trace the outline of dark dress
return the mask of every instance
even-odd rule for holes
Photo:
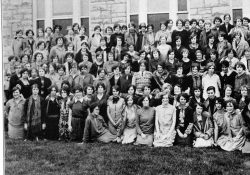
[[[190,60],[187,62],[182,61],[184,60],[179,61],[182,63],[183,70],[183,74],[186,75],[191,71],[192,61]]]
[[[101,99],[98,99],[97,94],[95,94],[92,99],[90,103],[90,104],[93,103],[98,103],[98,105],[100,109],[100,115],[102,115],[106,123],[108,123],[109,120],[107,114],[107,101],[108,97],[104,94]]]
[[[85,123],[85,121],[88,115],[88,102],[87,102],[82,98],[81,100],[77,100],[73,99],[69,105],[69,107],[72,111],[72,118],[71,122],[72,130],[70,134],[70,137],[71,141],[82,141],[84,129]]]
[[[176,30],[174,30],[172,34],[172,42],[173,40],[172,45],[172,47],[175,47],[176,46],[175,39],[176,41],[176,36],[181,36],[181,41],[182,45],[186,48],[188,48],[189,40],[189,32],[185,30],[180,31]]]
[[[175,109],[177,109],[176,112],[176,130],[179,129],[182,134],[187,134],[187,137],[185,138],[181,138],[177,133],[176,136],[175,141],[175,145],[190,146],[192,146],[193,142],[192,125],[193,127],[193,112],[192,108],[188,106],[184,109],[183,114],[181,111],[183,110],[178,107]]]
[[[102,64],[96,64],[98,63],[94,62],[91,67],[89,73],[95,76],[96,78],[97,76],[98,70],[101,68],[103,68],[104,62],[100,63]]]
[[[131,85],[132,81],[132,77],[134,77],[130,74],[131,75],[127,75],[123,74],[120,78],[120,87],[121,93],[127,93],[129,85]]]
[[[50,97],[46,99],[46,114],[45,123],[46,121],[45,138],[48,139],[53,140],[57,140],[59,137],[59,125],[60,107],[59,100],[57,99],[52,100]]]
[[[21,87],[21,90],[20,91],[24,98],[27,99],[29,96],[30,98],[31,92],[31,86],[29,81],[28,80],[29,84],[25,85],[24,84],[21,80],[18,80],[17,85],[18,83]]]

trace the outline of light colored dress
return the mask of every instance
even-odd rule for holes
[[[170,45],[166,44],[162,45],[160,45],[156,48],[160,51],[160,57],[161,61],[167,62],[165,61],[168,60],[168,54],[170,49],[171,51],[172,47]]]
[[[158,106],[155,108],[156,112],[155,124],[154,139],[153,145],[156,147],[168,147],[173,146],[173,145],[175,138],[176,133],[175,129],[176,119],[176,109],[172,104],[171,106],[170,104],[165,107],[162,105]]]
[[[24,117],[25,113],[24,108],[25,104],[25,100],[22,96],[21,98],[18,102],[18,104],[14,99],[10,99],[6,104],[5,110],[8,120],[8,134],[9,138],[18,139],[20,139],[24,137]]]
[[[122,140],[122,144],[126,144],[134,142],[134,139],[135,141],[137,135],[136,124],[136,114],[137,116],[136,112],[137,108],[134,104],[131,108],[125,107],[124,114],[125,120],[123,133]]]
[[[241,150],[243,145],[244,145],[246,139],[243,133],[243,120],[240,112],[238,111],[236,111],[231,114],[228,113],[228,111],[225,115],[226,127],[227,127],[225,132],[219,137],[217,142],[220,147],[224,150],[228,151]]]
[[[203,98],[206,99],[208,98],[207,89],[210,86],[214,86],[215,88],[215,95],[216,97],[220,97],[220,94],[219,87],[221,84],[219,76],[216,74],[214,74],[211,76],[207,74],[202,78],[203,94]]]

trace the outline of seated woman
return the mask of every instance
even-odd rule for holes
[[[209,113],[203,110],[205,109],[205,108],[203,104],[198,102],[196,105],[195,112],[193,116],[194,124],[193,128],[194,136],[194,147],[210,147],[212,146],[214,142],[213,137],[213,124]]]
[[[137,110],[137,120],[136,124],[137,130],[137,138],[135,144],[136,145],[145,145],[152,146],[153,144],[154,122],[155,124],[155,109],[149,106],[150,102],[149,98],[148,96],[144,96],[142,100],[143,107],[142,108]]]
[[[245,144],[242,149],[242,153],[250,153],[250,104],[248,101],[248,103],[245,107],[242,112],[242,116],[244,121],[244,128],[243,126],[244,133],[246,136],[246,140]]]
[[[127,144],[131,143],[135,141],[137,135],[136,126],[136,119],[137,115],[136,111],[137,111],[139,107],[135,104],[133,96],[129,95],[128,95],[125,100],[126,106],[123,113],[123,123],[122,128],[120,131],[122,132],[120,132],[122,136],[121,137],[122,144]]]
[[[116,140],[116,135],[111,134],[111,132],[107,129],[108,127],[106,123],[101,115],[99,115],[100,111],[100,109],[98,105],[98,103],[92,103],[90,107],[90,113],[86,119],[85,124],[83,138],[83,142],[89,142],[98,141],[106,143],[113,141],[115,138]]]
[[[168,94],[164,94],[162,98],[162,105],[158,106],[155,108],[156,114],[155,119],[155,123],[154,140],[153,145],[156,147],[168,147],[173,146],[173,141],[174,143],[176,133],[175,129],[176,119],[176,109],[173,105],[169,104],[169,99]]]
[[[217,143],[223,150],[230,151],[241,150],[245,142],[246,138],[245,138],[243,129],[244,123],[241,114],[239,110],[235,110],[237,109],[237,104],[233,101],[227,101],[226,104],[226,111],[227,111],[225,115],[226,129],[218,139]]]
[[[182,93],[178,95],[177,100],[179,103],[179,105],[175,108],[177,108],[176,113],[176,126],[175,126],[177,133],[175,140],[175,145],[191,146],[193,142],[192,127],[193,129],[193,112],[192,108],[187,105],[188,97],[189,96],[185,93]]]
[[[217,98],[215,102],[216,106],[216,111],[213,115],[214,129],[214,145],[217,146],[217,142],[219,135],[225,131],[226,125],[225,126],[226,122],[225,121],[224,122],[225,118],[224,116],[226,112],[225,111],[224,107],[225,103],[223,99],[223,98],[219,97],[221,98]]]

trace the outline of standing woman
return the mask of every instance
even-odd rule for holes
[[[175,129],[176,121],[176,109],[173,105],[169,104],[169,99],[168,94],[164,94],[162,98],[162,103],[161,105],[156,107],[155,109],[156,113],[155,118],[155,123],[154,140],[153,145],[156,147],[168,147],[173,146],[173,141],[174,143],[176,133]]]
[[[226,127],[226,129],[218,139],[217,143],[222,149],[226,151],[230,151],[241,150],[245,142],[246,138],[244,134],[244,129],[243,131],[244,123],[241,113],[237,109],[237,104],[233,101],[227,101],[226,104],[226,111],[227,111],[225,115]]]
[[[131,95],[127,96],[125,101],[126,105],[126,106],[123,113],[122,129],[121,128],[120,132],[122,136],[121,135],[122,144],[127,144],[131,143],[135,141],[137,135],[136,126],[136,119],[137,115],[136,111],[138,110],[138,106],[134,103],[134,99],[133,96],[129,96]]]
[[[101,27],[98,25],[94,27],[94,33],[89,39],[89,41],[90,51],[93,57],[94,59],[95,57],[95,53],[96,49],[100,46],[100,42],[102,37],[100,31],[101,33]]]
[[[194,124],[193,129],[195,138],[194,139],[194,147],[210,147],[214,144],[213,135],[213,125],[210,114],[208,112],[204,111],[205,108],[203,104],[201,103],[197,103],[195,109],[194,115],[193,116]]]
[[[34,50],[33,59],[33,61],[35,56],[38,52],[41,53],[42,53],[44,62],[48,62],[49,60],[48,61],[48,56],[49,54],[47,48],[46,50],[46,45],[45,41],[38,41],[40,42],[36,43],[36,50]]]
[[[90,84],[86,86],[84,90],[85,92],[84,100],[89,103],[91,102],[95,91],[94,86],[91,84]]]
[[[35,40],[35,44],[37,47],[38,42],[42,41],[45,42],[45,36],[44,29],[42,28],[38,28],[37,32],[38,34],[36,39]]]
[[[167,59],[168,61],[168,55],[169,51],[173,48],[168,44],[166,43],[167,39],[167,38],[166,36],[162,36],[161,38],[160,36],[160,44],[161,45],[157,46],[157,48],[160,52],[160,57],[161,61],[166,62]]]
[[[35,46],[34,34],[33,30],[30,29],[26,31],[26,35],[27,37],[25,41],[26,47],[30,48],[31,52],[31,55],[34,53],[36,45]]]
[[[15,36],[11,46],[14,57],[15,56],[19,58],[20,58],[25,46],[25,44],[24,39],[22,35],[23,35],[23,31],[21,30],[17,30],[16,32],[16,36]]]
[[[176,113],[176,130],[177,134],[175,140],[175,144],[178,145],[188,146],[192,146],[193,142],[193,136],[192,132],[193,126],[193,109],[187,105],[188,100],[188,96],[186,93],[182,93],[178,95],[177,100],[179,103],[179,105],[175,108],[177,108]]]
[[[150,103],[150,99],[148,96],[144,96],[142,99],[142,108],[137,110],[137,120],[136,124],[137,132],[137,138],[135,144],[136,145],[147,145],[151,147],[152,147],[153,143],[155,119],[155,109],[149,105]]]
[[[59,125],[60,107],[59,100],[57,96],[58,89],[56,85],[52,85],[49,89],[50,89],[50,95],[46,98],[45,102],[46,106],[46,110],[45,115],[46,115],[45,120],[46,125],[45,134],[45,138],[51,140],[55,140],[59,139]]]
[[[60,101],[60,111],[59,128],[59,140],[69,141],[70,137],[68,136],[70,136],[68,120],[69,114],[69,108],[70,98],[69,94],[70,92],[70,88],[66,87],[62,87],[61,91],[61,95],[62,99]]]
[[[161,22],[160,25],[160,30],[156,32],[155,38],[155,42],[159,42],[162,37],[168,38],[170,34],[166,29],[167,26],[165,22]]]
[[[33,84],[32,87],[32,95],[26,100],[25,107],[25,119],[24,128],[26,132],[26,138],[24,139],[29,139],[31,140],[36,139],[36,141],[43,138],[43,134],[42,131],[45,130],[46,126],[45,121],[45,105],[44,98],[42,98],[39,94],[39,87],[37,84]]]
[[[83,95],[83,91],[81,86],[76,86],[74,90],[74,94],[75,94],[74,98],[72,100],[69,105],[69,122],[68,120],[70,135],[70,140],[73,141],[81,142],[82,140],[85,122],[86,119],[88,115],[88,103],[84,100]]]
[[[184,47],[187,48],[188,48],[188,44],[190,44],[186,41],[188,41],[189,33],[186,29],[185,31],[183,27],[184,23],[182,19],[178,19],[176,22],[176,28],[177,26],[176,30],[173,31],[172,36],[172,41],[175,41],[176,36],[180,36]],[[172,47],[175,47],[175,43],[173,43]]]
[[[63,36],[62,32],[61,34],[62,26],[60,25],[55,25],[53,29],[53,33],[54,32],[52,36],[51,47],[55,46],[57,44],[57,40],[56,42],[57,38],[62,38]]]
[[[114,135],[115,135],[119,138],[117,138],[117,142],[119,142],[121,141],[119,137],[120,131],[122,126],[123,116],[123,111],[125,107],[125,103],[124,99],[120,97],[120,91],[119,86],[116,85],[112,87],[112,94],[113,94],[109,99],[107,103],[107,113],[109,120],[108,124],[110,132]]]
[[[49,61],[51,62],[53,58],[57,56],[58,58],[59,63],[62,64],[66,61],[64,59],[66,52],[64,45],[64,37],[57,37],[55,41],[56,43],[56,45],[52,47],[49,55]]]
[[[25,110],[24,105],[25,107],[25,100],[22,95],[21,96],[20,90],[18,87],[14,87],[12,90],[13,98],[9,100],[6,104],[5,109],[5,118],[7,118],[8,122],[8,137],[14,139],[22,139],[24,136],[24,130],[23,128],[24,124]]]
[[[21,70],[20,75],[21,73],[21,77],[17,82],[18,86],[19,84],[20,89],[19,89],[21,94],[22,94],[25,99],[27,99],[31,94],[31,87],[29,79],[29,73],[28,69],[25,68]]]
[[[51,85],[52,83],[50,79],[46,77],[45,76],[45,71],[41,66],[39,69],[39,79],[37,81],[40,88],[40,94],[42,98],[43,96],[44,100],[47,96],[48,95],[49,95],[48,89]]]

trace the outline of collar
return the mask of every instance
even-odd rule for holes
[[[77,103],[78,101],[82,103],[83,103],[84,97],[80,98],[82,99],[77,99],[75,98],[74,102]]]

